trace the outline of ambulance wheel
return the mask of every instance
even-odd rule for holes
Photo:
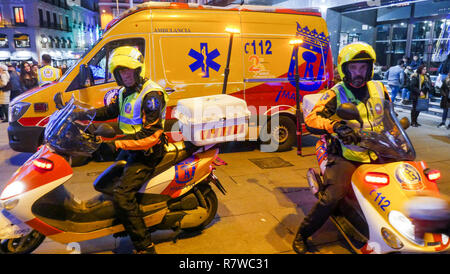
[[[28,234],[24,236],[19,238],[11,239],[1,240],[0,245],[0,254],[28,254],[34,251],[44,240],[45,236],[39,232],[34,230]]]
[[[215,217],[218,207],[218,200],[216,195],[209,185],[200,188],[200,190],[206,203],[207,215],[206,219],[199,225],[195,227],[185,228],[183,228],[184,231],[189,232],[195,232],[203,230],[206,226],[210,224]]]
[[[293,119],[286,116],[279,116],[279,121],[278,125],[272,126],[272,121],[277,119],[270,119],[262,129],[260,138],[263,144],[271,147],[271,152],[281,152],[290,150],[295,144],[296,140],[296,125]],[[263,151],[267,151],[267,148],[263,150]]]

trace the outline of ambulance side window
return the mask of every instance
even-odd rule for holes
[[[103,48],[89,61],[88,65],[90,86],[95,85],[104,84],[105,82],[105,74],[107,70],[106,65],[106,50],[107,49]]]
[[[143,55],[145,54],[145,40],[141,38],[135,38],[131,39],[124,39],[112,41],[106,44],[87,64],[88,76],[85,83],[85,87],[95,86],[107,83],[114,82],[115,80],[113,76],[109,71],[108,66],[108,62],[109,56],[114,49],[121,46],[131,46],[135,47],[140,50]],[[69,86],[66,91],[71,91],[84,88],[80,82],[80,75],[77,75]]]

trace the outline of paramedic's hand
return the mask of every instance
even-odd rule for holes
[[[333,129],[334,131],[338,136],[338,137],[345,145],[356,144],[360,141],[359,140],[358,136],[354,130],[348,126],[343,122],[338,122],[333,125]]]
[[[101,144],[101,148],[100,149],[105,151],[106,152],[114,154],[118,151],[117,150],[115,145],[115,141],[105,141]]]
[[[101,162],[104,161],[114,161],[117,155],[117,151],[114,141],[104,141],[99,147],[97,151],[95,156],[96,160]]]
[[[87,113],[86,113],[82,111],[78,112],[73,112],[70,116],[72,119],[72,121],[79,121],[88,120]]]

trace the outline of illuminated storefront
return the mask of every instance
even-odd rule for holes
[[[405,56],[411,59],[416,54],[421,61],[430,67],[430,71],[434,73],[450,51],[450,0],[434,1],[430,0],[408,1],[381,0],[379,5],[370,6],[365,3],[351,4],[327,9],[327,22],[333,41],[332,45],[334,60],[336,60],[339,49],[346,44],[355,41],[365,41],[374,46],[377,54],[377,60],[380,65],[387,67],[394,65]]]
[[[74,64],[79,57],[89,45],[94,43],[100,36],[99,18],[97,8],[97,1],[71,0],[39,0],[21,1],[10,0],[6,1],[0,1],[0,62],[27,61],[36,62],[40,62],[42,54],[50,54],[53,60],[53,65],[60,66],[64,64],[68,66]]]

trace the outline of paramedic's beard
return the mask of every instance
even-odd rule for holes
[[[356,76],[354,80],[353,78],[349,84],[353,87],[356,88],[359,88],[363,86],[366,82],[364,78],[360,76]]]

